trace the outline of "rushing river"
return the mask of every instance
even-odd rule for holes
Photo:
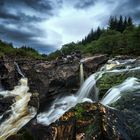
[[[133,63],[137,60],[133,59],[129,59],[131,60],[124,60],[126,61],[119,60],[121,61],[116,60],[116,61],[111,60],[105,65],[101,68],[101,70],[95,73],[88,77],[82,85],[77,94],[56,99],[52,104],[52,105],[48,111],[38,114],[37,119],[38,123],[40,123],[44,125],[49,125],[54,122],[58,119],[67,111],[71,108],[75,106],[76,104],[87,101],[90,102],[97,102],[97,101],[104,105],[109,107],[110,104],[115,102],[121,98],[123,95],[124,97],[124,92],[138,90],[140,90],[140,86],[139,79],[136,78],[132,76],[125,80],[122,84],[111,88],[105,95],[101,101],[98,101],[99,91],[97,87],[96,86],[97,81],[105,74],[111,75],[109,74],[128,73],[133,73],[140,70],[140,67],[138,66],[132,66],[132,62]],[[83,80],[83,62],[84,62],[83,60],[80,66],[80,78],[82,82]],[[92,94],[92,98],[88,98],[91,97]],[[132,91],[131,94],[133,94]]]
[[[134,109],[136,114],[140,114],[137,110],[140,97],[140,82],[139,77],[135,77],[135,72],[139,72],[140,70],[140,66],[138,65],[134,65],[134,64],[136,60],[134,59],[130,59],[128,60],[109,60],[107,64],[106,64],[97,72],[91,75],[84,81],[84,66],[83,68],[84,59],[80,64],[80,78],[81,86],[77,93],[78,94],[75,94],[55,99],[49,109],[44,112],[39,113],[37,116],[37,122],[44,125],[49,125],[54,122],[61,117],[64,113],[77,104],[80,103],[87,101],[88,102],[100,102],[102,105],[112,109],[116,109],[123,110],[123,108],[127,108],[127,110],[134,112]],[[19,67],[17,63],[15,63],[16,66],[19,74],[22,76],[21,80],[19,81],[19,85],[15,86],[13,90],[11,91],[5,91],[0,84],[0,95],[4,98],[10,97],[14,97],[15,102],[11,105],[10,109],[0,116],[0,140],[4,140],[12,134],[16,133],[26,124],[33,118],[34,118],[37,112],[36,108],[29,106],[28,104],[30,100],[32,94],[28,92],[29,90],[28,83],[28,79],[24,76]],[[105,74],[110,75],[114,74],[118,75],[119,74],[124,74],[122,73],[127,73],[128,75],[126,79],[120,84],[110,88],[101,100],[99,100],[99,90],[96,84]],[[131,97],[128,99],[132,99],[132,102],[135,106],[133,108],[125,106],[126,97]],[[6,115],[9,114],[8,118],[4,119],[5,115]],[[136,102],[133,103],[134,100]]]
[[[32,94],[28,92],[29,90],[28,83],[28,79],[26,78],[24,78],[24,75],[23,75],[20,70],[20,73],[23,77],[19,82],[19,85],[14,87],[15,88],[11,91],[4,91],[1,87],[0,95],[4,97],[2,98],[13,97],[14,97],[14,103],[13,103],[8,111],[4,112],[4,114],[0,116],[0,140],[4,140],[10,136],[11,135],[16,133],[25,125],[35,116],[37,112],[36,108],[28,106],[28,104],[30,100]],[[8,118],[6,120],[5,118],[8,114]],[[19,67],[17,67],[19,72]],[[15,65],[19,66],[17,64]]]

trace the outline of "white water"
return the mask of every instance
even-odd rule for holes
[[[18,62],[14,62],[15,65],[19,74],[24,78],[25,78],[24,74],[22,73],[20,69],[18,64],[16,63]]]
[[[67,96],[62,98],[59,98],[54,101],[52,105],[49,109],[48,111],[38,114],[37,118],[37,122],[42,124],[45,125],[49,125],[54,122],[58,119],[67,111],[71,108],[75,106],[77,103],[86,102],[84,101],[92,102],[96,100],[97,93],[92,93],[96,95],[92,100],[87,97],[91,94],[92,91],[97,92],[96,88],[94,86],[96,83],[97,79],[98,79],[103,75],[100,73],[96,73],[92,75],[83,83],[83,84],[76,95]],[[95,88],[95,90],[92,89]]]
[[[80,84],[81,86],[84,82],[84,75],[83,62],[80,62]]]
[[[0,125],[0,140],[5,140],[11,135],[16,133],[35,116],[37,112],[36,108],[28,106],[28,104],[30,100],[32,94],[28,92],[29,90],[28,83],[28,79],[26,78],[23,77],[25,77],[22,73],[17,63],[15,61],[15,64],[19,73],[23,78],[21,78],[20,82],[19,80],[19,85],[14,87],[14,90],[10,91],[6,91],[2,90],[0,91],[0,95],[4,96],[3,97],[3,98],[10,97],[10,96],[14,97],[15,102],[11,105],[10,110],[6,111],[3,115],[0,116],[0,120],[3,122]],[[3,118],[6,113],[10,113],[9,117],[5,120],[3,120]]]
[[[67,111],[78,103],[84,102],[86,101],[90,102],[94,102],[98,100],[98,90],[96,86],[96,82],[101,78],[104,73],[108,73],[108,74],[112,73],[131,72],[138,70],[140,70],[140,67],[132,68],[130,67],[126,69],[120,69],[110,70],[112,67],[109,68],[105,67],[103,67],[100,71],[94,74],[93,74],[88,78],[86,80],[82,85],[77,94],[56,99],[51,106],[48,111],[38,114],[37,118],[37,122],[42,124],[45,125],[49,125],[54,122],[58,119]],[[0,96],[1,94],[4,98],[10,96],[14,96],[15,98],[15,102],[11,107],[11,114],[9,118],[3,122],[0,126],[0,140],[4,140],[9,136],[15,133],[16,133],[28,122],[36,115],[36,109],[28,106],[28,102],[30,101],[31,93],[28,92],[29,89],[28,84],[28,80],[25,78],[22,78],[19,85],[15,87],[13,91],[0,91]],[[109,104],[114,102],[120,98],[122,93],[123,92],[134,87],[136,88],[138,83],[136,82],[138,82],[136,78],[130,78],[132,79],[127,79],[124,83],[109,90],[106,95],[101,102],[104,105],[109,105]],[[24,77],[16,62],[17,69],[19,73],[22,77]],[[83,64],[80,69],[81,69],[81,80],[83,76],[84,78],[83,72],[84,74],[83,68]],[[122,63],[118,62],[113,66],[114,67],[113,68],[117,65],[118,66]],[[92,99],[88,98],[90,94],[94,95]],[[0,119],[2,119],[3,115],[1,117],[0,115]]]
[[[132,91],[132,95],[133,94],[133,90],[137,90],[139,89],[140,91],[140,83],[137,78],[131,77],[133,78],[129,78],[126,80],[121,84],[112,88],[108,91],[100,102],[101,102],[101,104],[105,105],[109,105],[115,102],[121,98],[122,96],[122,95],[126,94],[131,91]]]
[[[108,74],[113,73],[131,72],[133,71],[140,70],[140,67],[138,67],[130,69],[121,69],[109,70],[113,68],[112,67],[108,68],[106,64],[105,66],[101,68],[101,71],[97,72],[94,74],[93,74],[87,78],[85,82],[84,82],[79,90],[76,95],[73,95],[60,98],[56,99],[51,106],[48,111],[38,114],[37,118],[37,122],[42,124],[45,125],[49,125],[54,122],[58,119],[67,111],[71,108],[75,106],[76,104],[87,101],[90,102],[94,102],[98,100],[98,90],[96,86],[96,82],[101,78],[103,74],[108,73]],[[118,90],[118,88],[122,87],[121,90],[133,88],[132,87],[134,83],[133,82],[135,81],[134,78],[132,79],[127,81],[117,88],[117,91],[115,88],[112,92],[107,93],[107,97],[105,97],[103,101],[100,102],[103,104],[104,104],[112,102],[116,100],[120,97],[120,93]],[[124,62],[116,62],[115,66],[114,64],[113,67],[114,67],[124,64]],[[88,98],[90,94],[94,95],[95,96],[91,99]],[[130,82],[132,82],[131,86],[127,84]],[[111,94],[114,94],[112,97]],[[83,69],[82,67],[81,65],[81,69]],[[129,62],[131,61],[126,61]],[[126,62],[125,64],[127,64]],[[83,73],[82,71],[81,73]]]
[[[33,107],[28,107],[28,102],[30,101],[31,93],[28,92],[29,88],[27,84],[27,78],[22,78],[20,81],[20,85],[16,86],[13,91],[6,91],[0,92],[0,95],[3,95],[5,97],[10,96],[14,96],[15,98],[15,103],[13,104],[12,105],[10,110],[8,111],[11,111],[10,117],[3,122],[1,123],[0,128],[0,140],[4,140],[10,136],[11,135],[16,133],[27,123],[36,115],[36,109]]]
[[[129,59],[127,60],[109,60],[106,65],[106,70],[110,70],[116,68],[118,67],[116,66],[125,66],[126,69],[128,69],[132,67],[132,65],[130,65],[136,61],[136,59]]]
[[[96,84],[97,80],[101,78],[103,73],[105,72],[100,71],[102,72],[98,72],[94,74],[93,74],[86,79],[86,80],[81,87],[77,93],[78,103],[82,101],[84,98],[88,98],[88,96],[92,93],[95,95],[93,99],[91,100],[96,101],[97,100],[98,92],[97,87],[96,89]],[[94,94],[93,92],[94,90]]]

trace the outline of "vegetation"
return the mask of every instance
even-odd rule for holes
[[[0,57],[2,57],[6,55],[13,57],[18,56],[29,58],[42,59],[52,60],[62,56],[63,55],[68,55],[77,51],[82,53],[83,54],[91,54],[91,55],[100,53],[114,56],[115,55],[140,55],[140,25],[138,26],[134,25],[131,17],[124,17],[120,16],[119,18],[115,17],[110,17],[107,29],[101,29],[99,26],[96,31],[92,29],[86,37],[80,41],[76,43],[73,42],[62,46],[61,50],[57,50],[49,55],[48,56],[39,54],[35,49],[28,47],[24,46],[20,48],[14,48],[12,44],[10,44],[0,41]]]
[[[65,55],[70,54],[76,51],[80,51],[83,54],[97,54],[99,53],[106,54],[114,56],[115,55],[140,55],[140,25],[138,26],[134,25],[131,17],[124,17],[120,16],[119,18],[115,17],[110,17],[110,18],[107,29],[101,29],[99,26],[95,32],[92,28],[89,34],[81,41],[77,43],[74,43],[74,42],[64,45],[63,45],[61,49],[54,52],[48,56],[48,59],[54,59],[62,55]]]
[[[75,108],[75,115],[77,119],[82,119],[83,118],[83,114],[85,111],[85,110],[79,103]]]
[[[40,59],[44,59],[47,57],[45,56],[40,54],[34,49],[33,48],[24,46],[20,48],[14,48],[13,45],[2,41],[0,41],[0,58],[5,56],[14,57],[18,57],[16,56],[29,58]]]
[[[126,80],[128,75],[124,73],[112,74],[107,74],[109,73],[105,74],[101,77],[97,83],[97,86],[99,90],[100,95],[99,93],[99,99],[103,99],[102,98],[108,90],[112,87],[116,86],[120,84],[125,80]]]

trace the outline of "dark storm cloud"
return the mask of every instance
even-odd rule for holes
[[[121,2],[120,2],[116,8],[116,10],[115,8],[113,14],[116,15],[131,16],[134,20],[135,22],[139,22],[140,21],[139,17],[140,19],[140,0],[125,0]]]
[[[21,47],[23,45],[31,46],[35,48],[35,49],[40,51],[42,54],[43,52],[46,53],[53,51],[55,49],[54,46],[52,46],[48,44],[42,44],[42,43],[37,41],[32,38],[37,37],[38,37],[38,34],[43,34],[43,32],[42,31],[38,29],[34,29],[31,27],[32,28],[32,32],[23,32],[22,30],[12,29],[7,29],[5,26],[1,25],[0,24],[1,28],[0,33],[0,38],[4,39],[2,40],[7,40],[9,42],[13,42],[17,47]]]
[[[78,8],[87,8],[93,6],[93,5],[95,2],[95,0],[85,0],[81,1],[79,0],[78,3],[76,3],[75,7]]]
[[[10,19],[19,20],[20,19],[17,15],[13,15],[8,13],[4,13],[6,12],[0,10],[0,18],[5,19]]]
[[[140,0],[129,0],[125,3],[127,4],[131,7],[135,8],[136,7],[140,6]]]
[[[44,2],[43,0],[23,0],[27,5],[36,10],[41,12],[45,12],[51,10],[53,9],[51,8],[53,8],[51,4],[52,4],[50,0],[49,2],[49,0]]]
[[[110,0],[0,0],[0,39],[4,39],[5,41],[12,42],[18,47],[24,45],[30,46],[36,48],[41,52],[46,51],[50,52],[53,50],[58,48],[61,43],[60,42],[64,43],[81,39],[81,37],[87,34],[90,29],[99,26],[106,25],[107,21],[112,14],[117,16],[121,15],[134,17],[133,18],[136,23],[140,20],[140,0],[116,0],[118,1]],[[83,32],[81,34],[81,27]]]
[[[0,0],[0,38],[6,41],[11,42],[17,46],[18,47],[22,45],[31,45],[31,47],[35,47],[39,49],[40,50],[45,47],[47,49],[49,49],[50,46],[42,44],[38,41],[33,40],[32,38],[36,37],[40,36],[39,37],[43,36],[43,31],[36,26],[35,25],[40,22],[46,19],[52,15],[53,6],[52,2],[48,0],[44,2],[44,0]],[[21,29],[23,28],[27,29],[25,30]],[[28,11],[30,12],[28,15]],[[39,48],[38,46],[39,44]]]
[[[12,6],[18,8],[20,6],[25,6],[26,8],[26,6],[36,10],[37,11],[41,12],[46,11],[48,11],[52,9],[53,7],[52,6],[52,2],[49,0],[45,0],[45,3],[44,0],[1,0],[0,5],[1,6],[4,8],[6,6]]]
[[[40,19],[39,15],[38,17],[36,13],[37,12],[43,15],[44,14],[46,16],[53,14],[51,12],[53,8],[53,3],[48,0],[44,2],[42,1],[44,0],[1,0],[0,5],[0,18],[8,19],[19,20],[23,18],[32,18],[30,19],[37,18],[35,19],[39,18]],[[27,14],[25,14],[27,9],[33,10],[35,11],[33,11],[36,16],[33,17],[33,18]],[[26,11],[21,11],[21,9],[22,8]],[[12,13],[12,12],[14,8],[15,13]]]
[[[28,45],[28,42],[32,41],[32,38],[37,36],[37,34],[42,34],[42,31],[39,30],[32,27],[29,28],[32,28],[32,32],[30,31],[24,31],[19,28],[20,29],[14,28],[16,29],[12,28],[9,28],[3,25],[0,25],[1,28],[0,33],[0,37],[3,39],[7,40],[11,42],[13,41],[17,43],[21,43],[23,44],[27,43]]]
[[[129,11],[128,14],[129,15],[133,17],[135,21],[139,22],[140,20],[140,0],[134,0],[136,1],[130,0],[125,4],[127,4],[126,9],[124,9]],[[125,6],[125,5],[124,4],[124,6]]]

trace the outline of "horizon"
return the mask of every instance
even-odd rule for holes
[[[1,28],[0,35],[0,39],[9,43],[11,43],[16,47],[20,47],[25,45],[31,47],[35,49],[41,53],[47,54],[61,48],[65,44],[72,42],[76,42],[81,40],[89,33],[91,29],[95,30],[99,26],[102,28],[107,26],[110,16],[131,16],[135,24],[139,24],[140,6],[140,1],[138,0],[134,1],[130,0],[125,0],[123,1],[119,0],[114,2],[113,0],[84,0],[81,2],[77,0],[73,2],[69,0],[51,0],[53,1],[45,0],[14,0],[11,4],[10,0],[1,0],[0,5],[1,6],[0,11],[0,24]]]

